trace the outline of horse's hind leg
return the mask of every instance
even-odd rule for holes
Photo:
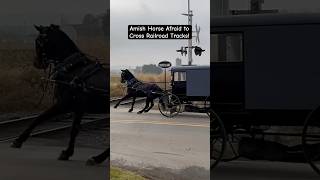
[[[102,153],[96,156],[92,157],[89,159],[88,160],[86,164],[89,165],[94,165],[99,164],[103,162],[109,157],[110,157],[110,148],[107,149]]]
[[[64,112],[64,108],[57,104],[56,104],[38,116],[29,126],[19,137],[12,142],[11,147],[16,148],[20,148],[22,145],[28,138],[34,129],[34,128],[40,124],[44,121],[58,115],[63,113]]]
[[[148,96],[146,100],[146,105],[145,106],[142,110],[137,112],[139,114],[143,113],[149,106],[150,102],[150,98]]]
[[[148,112],[153,108],[154,104],[154,99],[151,99],[150,102],[151,104],[148,109],[147,109],[143,112]]]
[[[76,137],[78,134],[80,130],[80,125],[83,114],[82,112],[76,112],[78,113],[74,113],[74,115],[72,125],[70,137],[69,143],[67,149],[62,151],[58,159],[61,160],[67,160],[73,155],[74,151],[74,149]]]

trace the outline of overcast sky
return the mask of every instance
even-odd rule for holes
[[[182,58],[184,64],[187,64],[187,57],[183,56],[183,57],[175,51],[188,44],[186,40],[127,40],[128,32],[127,33],[128,25],[137,24],[187,24],[187,17],[180,14],[183,13],[187,13],[187,0],[111,0],[110,8],[111,16],[111,39],[110,43],[111,49],[111,66],[114,68],[119,68],[119,66],[131,67],[140,66],[144,64],[156,64],[160,61],[164,60],[168,60],[174,63],[177,57]],[[191,0],[191,8],[194,12],[193,23],[201,26],[200,41],[199,46],[206,50],[201,57],[193,55],[195,64],[209,64],[209,52],[210,44],[209,38],[210,6],[209,7],[210,0]]]
[[[320,0],[264,0],[263,9],[277,9],[289,11],[294,12],[319,12],[320,10]],[[229,0],[229,3],[230,9],[249,9],[250,5],[250,0]]]
[[[0,25],[15,25],[28,24],[38,24],[59,23],[62,16],[71,23],[76,23],[81,22],[82,16],[88,13],[98,14],[106,11],[109,4],[107,0],[1,0],[0,13]]]

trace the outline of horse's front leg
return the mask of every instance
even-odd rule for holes
[[[129,95],[128,93],[127,95],[120,99],[114,107],[115,108],[117,108],[120,104],[121,102],[131,97],[130,93]]]
[[[100,154],[96,156],[92,157],[89,159],[88,160],[86,164],[88,165],[92,165],[90,166],[94,165],[99,164],[103,162],[108,158],[110,157],[110,148],[107,148],[105,151]]]
[[[132,112],[134,107],[134,105],[136,101],[136,95],[133,96],[133,100],[131,106],[131,107],[128,112]]]
[[[75,112],[74,115],[72,125],[70,137],[69,143],[67,149],[62,151],[58,159],[61,160],[67,160],[73,155],[74,151],[74,149],[76,137],[78,134],[80,130],[80,128],[81,120],[83,116],[83,112]]]
[[[60,104],[56,104],[38,116],[29,126],[19,137],[12,142],[11,147],[16,148],[20,148],[22,145],[28,138],[34,129],[36,127],[44,121],[56,116],[65,112],[65,110]]]

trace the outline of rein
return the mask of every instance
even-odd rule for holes
[[[48,81],[44,82],[43,80],[46,79],[46,78],[41,78],[41,83],[42,91],[41,95],[42,94],[38,102],[34,107],[37,108],[42,104],[44,98],[48,91],[49,83]],[[50,78],[52,71],[52,64],[49,64],[49,71],[45,71],[47,70],[45,68],[44,71],[43,70],[45,77],[46,75],[48,80],[49,78],[50,80]],[[54,100],[54,97],[51,98]]]

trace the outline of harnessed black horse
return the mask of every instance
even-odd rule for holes
[[[146,97],[146,103],[145,107],[141,110],[136,113],[140,114],[144,112],[148,112],[154,105],[154,99],[158,98],[163,95],[163,90],[158,86],[155,84],[144,83],[135,78],[133,74],[127,69],[124,70],[120,70],[122,71],[121,76],[121,83],[126,83],[127,89],[127,93],[122,99],[118,101],[114,108],[117,108],[120,104],[123,101],[132,97],[133,99],[131,107],[128,112],[132,112],[135,103],[136,97]]]
[[[108,71],[99,63],[91,60],[79,50],[72,40],[56,25],[51,25],[49,26],[35,26],[40,35],[35,40],[36,50],[36,55],[34,63],[34,66],[39,69],[46,69],[53,64],[54,69],[50,77],[50,81],[54,81],[55,85],[54,96],[56,100],[55,104],[50,108],[38,116],[22,134],[12,143],[11,147],[20,148],[30,135],[35,127],[44,121],[61,114],[72,112],[73,114],[73,120],[69,143],[67,149],[63,150],[59,157],[59,160],[68,160],[74,153],[75,140],[80,128],[81,119],[85,113],[109,113],[109,84]],[[109,148],[101,154],[90,159],[89,163],[100,163],[109,157],[110,153]],[[110,124],[106,117],[107,124]]]

